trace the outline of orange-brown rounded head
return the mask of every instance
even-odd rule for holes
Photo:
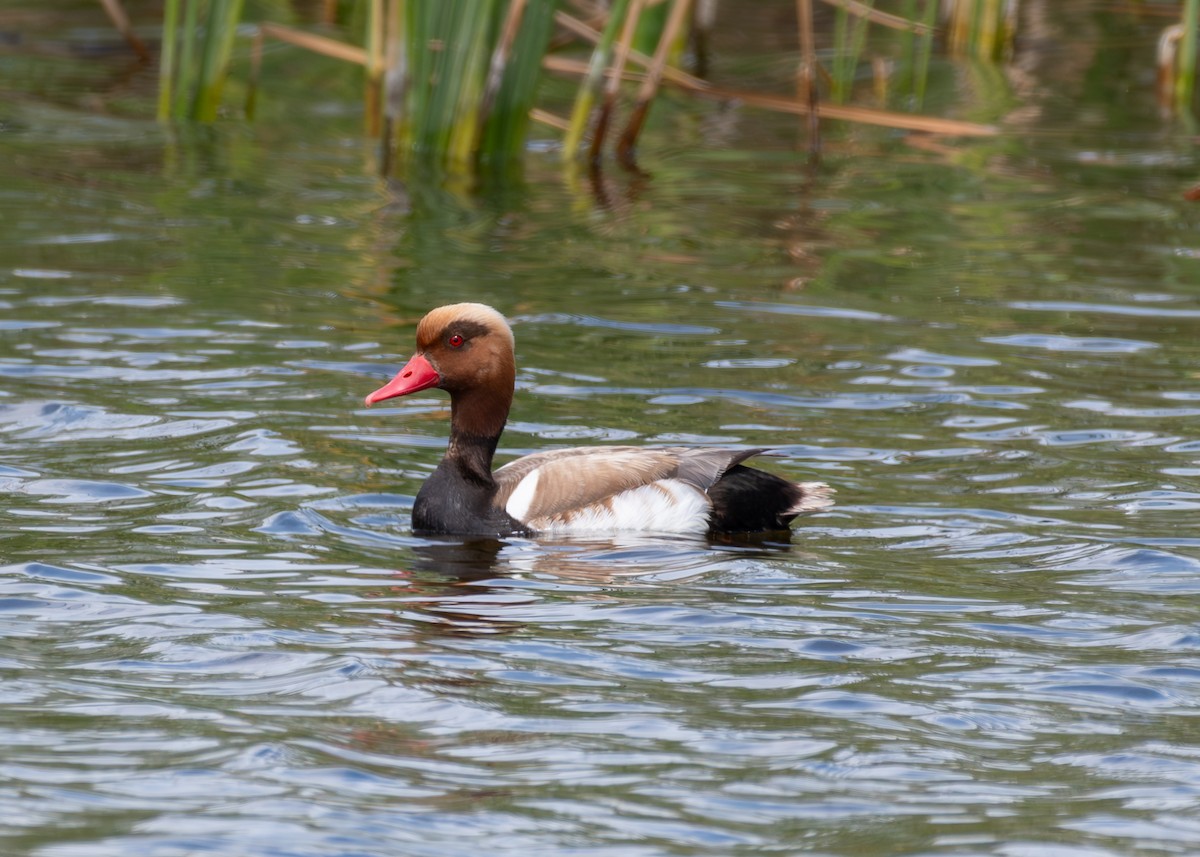
[[[515,377],[514,338],[509,324],[501,314],[490,306],[478,303],[459,303],[436,308],[425,315],[417,326],[415,354],[390,382],[366,397],[366,405],[436,387],[449,391],[455,404],[470,405],[462,415],[473,423],[492,423],[497,416],[502,426],[512,399]]]

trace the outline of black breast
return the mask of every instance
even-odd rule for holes
[[[500,508],[494,506],[495,483],[487,484],[465,476],[452,460],[444,459],[418,492],[412,514],[413,532],[420,534],[497,535],[529,535],[530,531]]]

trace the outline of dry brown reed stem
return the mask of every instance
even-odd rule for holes
[[[601,19],[593,24],[582,21],[558,9],[554,14],[554,19],[556,23],[571,33],[593,43],[599,42],[600,37],[599,26],[604,23]],[[632,55],[638,56],[638,52],[631,50]]]
[[[570,124],[567,120],[547,111],[537,108],[532,108],[529,115],[532,120],[564,132],[569,131]]]
[[[639,88],[631,115],[618,142],[617,151],[618,161],[629,169],[634,167],[634,149],[651,103],[660,85],[670,49],[682,28],[691,5],[691,0],[674,0],[665,25],[661,33],[655,53]]]
[[[382,131],[382,123],[380,106],[382,102],[383,81],[386,70],[385,57],[385,17],[384,0],[370,0],[367,40],[367,78],[365,90],[365,112],[367,124],[367,131],[370,136],[378,136]]]
[[[403,21],[405,0],[385,0],[383,77],[378,105],[380,131],[379,170],[381,176],[391,176],[396,152],[396,117],[402,115],[402,101],[405,83],[403,79],[408,71],[404,68]]]
[[[964,11],[966,3],[953,3],[950,8],[950,17],[949,26],[946,32],[946,42],[953,52],[960,55],[965,53],[969,38],[969,20]]]
[[[996,127],[965,121],[922,116],[875,109],[823,103],[818,106],[819,115],[824,118],[841,120],[892,128],[956,136],[994,136],[999,133]],[[706,92],[696,93],[715,98],[738,100],[746,104],[776,111],[804,115],[810,111],[808,105],[783,97],[713,87]]]
[[[984,6],[980,13],[979,33],[977,38],[980,45],[989,47],[988,56],[992,53],[990,49],[996,42],[998,31],[998,24],[999,0],[984,0]]]
[[[961,136],[994,136],[999,132],[994,127],[963,121],[822,103],[817,110],[819,117],[861,122],[885,127]],[[737,100],[763,108],[807,116],[807,105],[781,97],[718,88],[701,79],[673,67],[665,66],[662,78],[695,95],[722,100]],[[555,19],[562,25],[591,43],[600,40],[600,33],[583,22],[559,12]],[[542,63],[549,70],[575,75],[586,73],[586,64],[573,60],[548,55]],[[642,66],[647,66],[651,59],[631,48],[628,57]],[[623,72],[622,77],[631,80],[641,79],[636,72]]]
[[[551,38],[549,50],[553,51],[566,47],[574,42],[574,38],[568,33],[557,33]],[[586,26],[595,29],[602,27],[607,19],[606,14],[593,17],[582,23]],[[564,23],[563,18],[573,21],[578,20],[560,10],[554,12],[555,21],[569,30],[569,25]]]
[[[815,80],[818,63],[816,55],[813,19],[812,0],[797,0],[797,14],[801,52],[798,85],[798,99],[809,106],[807,122],[810,157],[815,160],[820,156],[821,145],[820,134],[819,93]]]
[[[556,22],[585,40],[595,44],[601,39],[601,33],[587,24],[560,11],[555,14]],[[705,83],[702,80],[672,67],[667,65],[663,70],[663,77],[687,88],[688,82]],[[628,51],[628,58],[644,68],[649,66],[652,61],[650,57],[630,47]],[[542,64],[547,68],[553,70],[554,56],[548,55]],[[629,73],[624,79],[641,79],[636,73]],[[562,70],[568,73],[575,73],[565,66]],[[568,65],[576,61],[566,61]],[[612,74],[610,69],[607,73]]]
[[[822,103],[818,106],[819,117],[899,129],[955,136],[994,136],[999,132],[995,127],[966,121],[921,116],[874,109]],[[808,114],[810,107],[799,100],[713,86],[702,80],[668,66],[663,75],[664,79],[695,95],[716,100],[737,101],[753,106],[802,116]],[[579,61],[550,56],[543,61],[543,66],[551,71],[576,75],[586,74],[587,64]],[[640,81],[642,74],[624,71],[622,79]]]
[[[1178,23],[1167,27],[1161,33],[1157,43],[1157,76],[1156,89],[1158,105],[1163,115],[1169,115],[1174,103],[1175,69],[1179,43],[1184,35],[1183,25]]]
[[[821,0],[829,5],[844,9],[849,14],[862,18],[889,28],[908,31],[918,34],[933,32],[935,28],[918,21],[913,21],[898,15],[883,12],[857,0]]]
[[[612,63],[608,71],[609,76],[604,91],[604,99],[598,115],[589,152],[589,159],[592,164],[598,163],[603,144],[615,105],[620,83],[624,76],[624,69],[631,52],[631,47],[638,21],[646,4],[646,0],[632,0],[619,38],[616,45]]]
[[[100,0],[114,26],[142,61],[149,63],[152,58],[150,52],[134,31],[130,19],[119,0]]]
[[[367,35],[368,69],[372,77],[381,77],[384,69],[384,0],[370,0],[370,22]]]
[[[1197,66],[1197,34],[1200,29],[1200,0],[1185,0],[1181,12],[1180,25],[1183,29],[1183,34],[1178,43],[1178,51],[1175,58],[1174,105],[1176,114],[1181,117],[1191,117]]]
[[[325,37],[309,33],[283,25],[265,22],[258,25],[263,35],[310,50],[314,52],[337,59],[365,66],[369,65],[368,52],[362,48]]]

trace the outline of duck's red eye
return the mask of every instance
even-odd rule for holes
[[[464,338],[459,334],[452,334],[447,341],[451,348],[458,348],[462,346],[464,342]]]

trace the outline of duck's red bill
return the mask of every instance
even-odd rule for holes
[[[377,402],[417,392],[438,385],[441,380],[439,374],[422,354],[415,354],[392,380],[366,397],[365,404],[369,406]]]

